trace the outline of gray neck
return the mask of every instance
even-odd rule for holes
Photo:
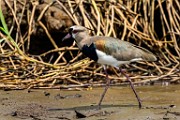
[[[80,50],[84,45],[88,45],[88,46],[92,43],[91,39],[91,35],[90,37],[89,34],[86,32],[80,32],[82,33],[78,33],[75,37],[75,40],[77,45],[79,48]]]

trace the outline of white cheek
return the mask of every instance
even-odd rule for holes
[[[72,36],[75,40],[76,35],[77,34],[72,33]]]

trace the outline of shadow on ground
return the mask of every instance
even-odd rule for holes
[[[141,86],[136,88],[143,102],[143,108],[139,109],[136,99],[133,93],[129,87],[111,87],[105,97],[100,110],[98,109],[97,104],[100,98],[100,96],[103,90],[102,88],[96,88],[92,90],[88,91],[74,91],[52,90],[31,90],[30,94],[27,90],[19,91],[0,91],[1,96],[0,97],[0,116],[1,120],[19,120],[23,119],[27,120],[31,119],[40,120],[70,120],[74,119],[89,120],[135,120],[180,120],[180,85],[172,85],[168,86]]]

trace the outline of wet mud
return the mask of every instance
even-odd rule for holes
[[[142,101],[143,108],[139,110],[137,101],[132,91],[129,86],[125,87],[120,86],[116,87],[111,87],[108,91],[103,102],[100,110],[98,109],[97,104],[100,98],[103,88],[95,88],[91,90],[87,91],[78,91],[54,90],[32,90],[29,93],[27,90],[11,91],[0,91],[0,116],[1,120],[55,120],[71,120],[75,119],[88,120],[180,120],[180,85],[175,85],[163,86],[157,85],[159,86],[136,86],[136,89]]]

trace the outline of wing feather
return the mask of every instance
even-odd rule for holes
[[[109,55],[111,55],[115,58],[120,61],[130,61],[134,59],[138,59],[137,60],[141,58],[142,60],[149,61],[156,61],[156,57],[151,52],[146,49],[135,45],[131,43],[114,38],[110,37],[96,36],[92,38],[93,39],[97,49],[102,51]]]

